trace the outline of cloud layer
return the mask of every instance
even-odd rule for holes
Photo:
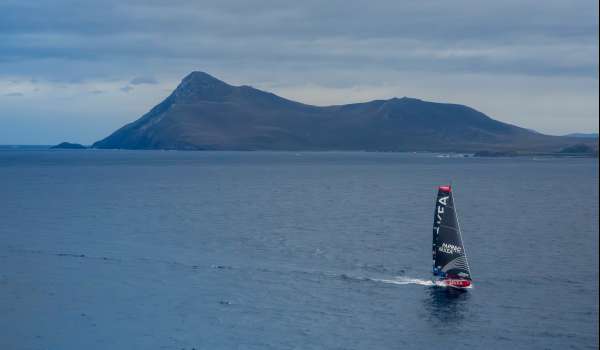
[[[257,1],[198,2],[194,1],[77,1],[67,0],[28,2],[7,0],[0,5],[0,104],[10,99],[10,110],[0,111],[2,131],[13,126],[25,134],[0,132],[0,143],[34,143],[59,141],[69,136],[50,132],[37,142],[24,133],[37,117],[65,121],[64,112],[69,110],[69,96],[60,92],[81,90],[87,93],[90,110],[68,119],[66,131],[75,136],[92,119],[101,126],[98,132],[78,141],[89,143],[104,136],[104,132],[135,118],[147,108],[147,96],[162,96],[191,70],[203,70],[233,83],[249,84],[310,103],[332,104],[406,95],[469,104],[496,118],[551,133],[598,130],[598,3],[593,1],[507,1],[501,2],[459,1],[386,1],[370,2],[348,1],[305,1],[301,2]],[[55,114],[43,114],[30,107],[36,101],[54,104]],[[136,106],[135,112],[106,101],[113,96]]]

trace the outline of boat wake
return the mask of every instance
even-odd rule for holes
[[[415,285],[445,287],[450,287],[442,281],[434,281],[429,279],[415,278],[403,276],[397,276],[386,278],[377,278],[370,276],[348,274],[325,271],[321,271],[294,269],[286,269],[260,268],[245,268],[247,269],[262,272],[290,274],[317,275],[329,278],[337,278],[351,282],[369,282],[390,284],[397,285]],[[244,270],[244,268],[230,265],[216,264],[207,266],[195,264],[191,264],[175,260],[166,260],[143,257],[121,257],[99,256],[90,255],[77,252],[62,252],[38,250],[26,249],[13,249],[11,251],[21,253],[49,255],[66,258],[84,259],[88,261],[98,260],[115,263],[124,262],[132,262],[136,261],[146,263],[152,262],[166,264],[196,271],[203,268],[208,268],[220,270]],[[465,288],[471,288],[471,286]]]
[[[408,285],[415,284],[413,285],[432,286],[444,288],[456,288],[447,284],[443,281],[436,281],[425,279],[403,277],[395,277],[391,279],[369,279],[376,282],[378,282],[399,285]],[[473,285],[466,287],[459,288],[462,289],[471,289]]]
[[[422,279],[405,277],[395,277],[391,279],[371,279],[374,281],[384,283],[400,285],[408,285],[412,284],[425,286],[429,286],[442,285],[431,280]]]

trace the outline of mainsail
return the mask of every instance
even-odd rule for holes
[[[471,275],[461,236],[461,234],[454,203],[452,191],[450,186],[439,186],[434,215],[433,234],[433,275],[442,278],[458,278],[471,280]]]

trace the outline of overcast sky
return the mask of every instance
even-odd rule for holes
[[[0,5],[0,144],[53,144],[66,140],[90,144],[126,123],[136,119],[168,95],[185,75],[194,70],[204,71],[230,83],[249,85],[306,103],[325,105],[407,96],[434,101],[467,104],[496,119],[551,134],[578,132],[598,132],[598,1],[398,1],[225,1],[203,2],[199,1],[111,0],[96,1],[64,0],[43,1],[1,0]]]

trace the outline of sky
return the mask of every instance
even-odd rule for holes
[[[466,104],[496,119],[553,135],[577,132],[598,132],[599,94],[598,29],[598,1],[511,0],[503,1],[405,1],[393,0],[371,1],[338,0],[324,1],[251,1],[63,0],[43,1],[1,0],[0,5],[0,144],[52,144],[68,141],[90,144],[106,136],[119,127],[138,118],[169,95],[183,77],[192,71],[203,71],[234,85],[250,85],[297,101],[318,105],[340,104],[407,96],[432,101]]]

